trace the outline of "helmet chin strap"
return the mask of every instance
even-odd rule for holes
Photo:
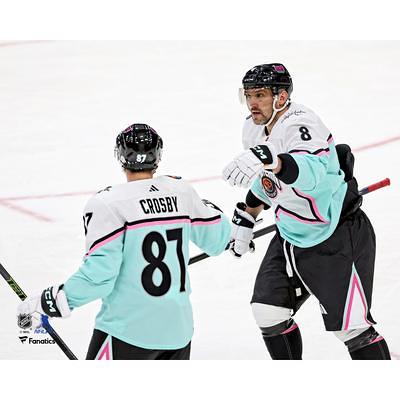
[[[277,108],[276,105],[276,104],[278,101],[278,95],[274,95],[273,108],[273,112],[271,117],[267,123],[266,122],[266,127],[268,127],[272,122],[276,116],[278,112],[282,111],[282,110],[290,104],[290,99],[287,99],[283,106],[281,108]]]

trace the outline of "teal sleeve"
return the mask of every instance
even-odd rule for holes
[[[107,297],[112,291],[119,272],[122,261],[122,251],[123,243],[122,241],[123,235],[104,245],[88,256],[85,259],[78,271],[74,274],[65,282],[63,290],[65,291],[70,309],[81,306],[97,299]]]
[[[83,262],[79,270],[68,279],[64,285],[64,290],[70,307],[74,308],[85,304],[97,299],[107,297],[112,291],[119,272],[122,261],[123,253],[124,229],[123,222],[118,219],[111,210],[99,197],[95,195],[88,202],[85,208],[84,213],[86,241],[86,254]]]
[[[262,177],[259,177],[253,181],[252,185],[250,189],[254,196],[264,203],[270,206],[272,206],[272,204],[270,200],[265,194],[262,185]]]
[[[301,155],[291,154],[296,163],[298,167],[298,177],[293,183],[288,185],[297,188],[301,190],[312,190],[326,177],[328,170],[328,156],[318,156],[309,154]]]
[[[190,239],[200,248],[210,256],[214,256],[218,255],[224,251],[229,242],[231,234],[231,224],[227,217],[222,213],[213,220],[207,221],[192,222]]]

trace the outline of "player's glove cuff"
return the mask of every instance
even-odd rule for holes
[[[245,211],[247,207],[245,203],[241,202],[239,202],[236,206],[232,220],[232,224],[242,227],[253,229],[256,222],[254,217],[252,217],[249,213]]]
[[[252,241],[253,235],[253,229],[256,223],[255,218],[245,211],[246,209],[246,203],[238,203],[234,212],[232,220],[233,226],[231,239],[230,246],[230,250],[233,255],[237,257],[240,257],[248,251],[253,252],[255,247]]]
[[[250,150],[265,166],[265,168],[272,170],[276,168],[277,168],[278,164],[277,152],[276,152],[275,148],[271,143],[264,145],[258,145],[252,148],[250,148]]]
[[[62,289],[63,285],[57,286],[50,287],[46,289],[42,292],[41,299],[41,305],[43,312],[50,317],[68,317],[71,313],[65,293]]]

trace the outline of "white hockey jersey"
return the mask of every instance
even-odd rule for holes
[[[161,176],[151,179],[134,181],[109,187],[93,196],[86,205],[84,212],[86,239],[86,254],[82,266],[63,286],[71,309],[97,299],[102,298],[102,307],[96,319],[95,328],[133,345],[149,349],[177,349],[186,346],[191,339],[193,332],[192,310],[189,297],[191,291],[187,267],[189,259],[189,244],[190,240],[210,255],[217,255],[224,250],[230,239],[230,222],[219,210],[205,206],[193,188],[182,180],[167,176]]]
[[[296,180],[288,184],[279,179],[279,174],[264,170],[259,178],[255,179],[250,191],[259,199],[273,208],[277,226],[282,237],[292,244],[301,247],[310,247],[322,242],[330,236],[338,224],[347,187],[343,172],[340,167],[333,138],[329,130],[312,110],[300,104],[292,103],[289,108],[278,120],[272,129],[270,135],[265,135],[265,125],[256,126],[251,118],[246,119],[243,129],[243,143],[247,148],[266,143],[271,143],[275,148],[278,154],[290,154],[290,160],[297,165],[298,173]]]

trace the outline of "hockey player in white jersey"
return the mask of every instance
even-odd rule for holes
[[[150,126],[143,124],[134,124],[119,134],[116,141],[115,153],[122,166],[127,178],[127,183],[111,186],[99,192],[88,201],[83,215],[86,238],[86,253],[80,269],[62,284],[45,289],[40,296],[28,298],[19,307],[19,314],[45,314],[51,317],[68,317],[73,309],[96,299],[102,299],[102,307],[96,318],[94,333],[87,354],[87,359],[189,359],[193,325],[192,310],[189,296],[191,291],[187,267],[189,259],[189,241],[192,241],[210,255],[217,255],[225,249],[229,241],[231,228],[229,221],[219,209],[210,207],[211,202],[203,202],[191,186],[178,177],[166,176],[152,177],[160,161],[163,146],[161,137]]]
[[[311,109],[290,101],[293,86],[291,76],[283,64],[276,63],[255,66],[244,75],[241,95],[251,113],[244,123],[242,140],[245,151],[228,164],[223,172],[224,178],[232,185],[246,188],[251,186],[244,203],[238,203],[234,213],[231,252],[238,257],[253,249],[252,236],[256,218],[262,210],[271,208],[275,216],[277,231],[270,244],[256,279],[252,300],[252,310],[272,359],[302,359],[302,341],[299,328],[292,318],[311,293],[319,300],[326,331],[331,331],[345,343],[352,359],[390,359],[390,354],[386,342],[373,327],[375,323],[370,313],[375,255],[375,235],[370,221],[361,209],[361,199],[353,173],[354,158],[348,145],[335,145],[333,137],[321,120]]]

